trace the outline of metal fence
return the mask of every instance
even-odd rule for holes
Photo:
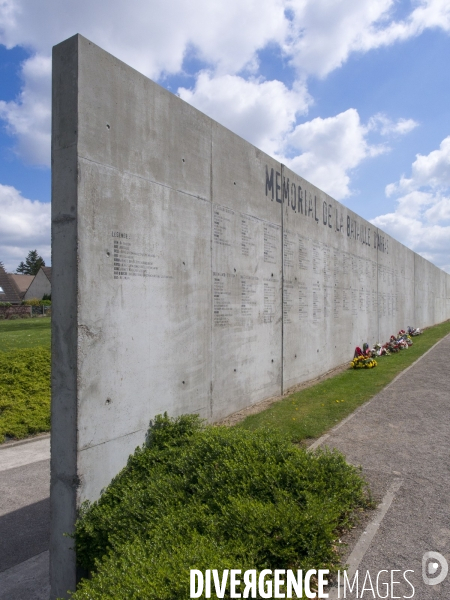
[[[51,306],[33,306],[31,307],[32,311],[32,315],[33,317],[42,315],[45,316],[50,316],[51,314]]]

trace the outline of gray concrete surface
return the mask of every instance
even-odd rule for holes
[[[0,600],[33,600],[48,599],[50,590],[49,581],[50,496],[49,436],[38,439],[0,446]]]
[[[125,464],[130,453],[143,442],[150,422],[158,413],[197,413],[212,422],[334,368],[359,345],[380,341],[408,325],[427,326],[450,317],[450,277],[270,157],[81,36],[75,36],[53,48],[52,173],[52,345],[52,474],[51,497],[52,531],[50,559],[54,596],[75,585],[75,556],[63,532],[72,532],[77,509],[84,500],[94,500]]]
[[[0,600],[48,600],[50,593],[49,570],[49,552],[48,550],[0,573]]]
[[[450,563],[450,378],[450,336],[447,336],[427,354],[343,424],[323,440],[324,445],[343,451],[348,461],[361,466],[370,484],[376,488],[380,479],[389,481],[398,489],[368,548],[359,559],[359,576],[364,579],[368,570],[373,581],[381,569],[400,570],[394,574],[394,580],[401,580],[403,584],[394,585],[394,594],[388,598],[410,596],[413,591],[401,576],[405,570],[414,570],[407,575],[415,589],[414,598],[421,600],[450,598],[450,576],[438,585],[425,585],[422,579],[422,556],[429,551],[439,552]],[[374,598],[369,590],[363,597]],[[347,598],[356,598],[356,595],[347,592]],[[381,587],[383,595],[386,588]]]
[[[23,466],[49,459],[50,453],[50,436],[46,435],[38,438],[30,438],[29,440],[10,443],[5,443],[1,448],[0,472],[14,468]]]

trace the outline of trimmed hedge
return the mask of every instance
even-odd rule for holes
[[[73,598],[77,600],[117,598],[156,600],[184,600],[189,597],[189,569],[223,569],[330,568],[333,572],[340,566],[334,543],[338,529],[349,525],[355,508],[368,506],[369,502],[364,482],[358,469],[347,464],[340,453],[320,450],[310,453],[293,445],[278,433],[268,429],[250,432],[235,428],[203,426],[197,416],[191,415],[171,419],[158,416],[149,434],[147,447],[140,448],[129,458],[127,466],[112,482],[97,503],[84,505],[76,526],[75,541],[79,566],[90,572],[92,578],[82,580]]]
[[[50,349],[43,347],[32,348],[7,352],[0,352],[0,442],[4,441],[6,436],[13,438],[23,438],[41,432],[50,431],[50,374],[51,356]]]

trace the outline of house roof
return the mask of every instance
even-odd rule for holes
[[[47,277],[47,278],[51,284],[51,273],[52,269],[51,267],[47,267],[43,266],[45,267],[41,267],[42,270]]]
[[[16,274],[8,274],[10,279],[13,280],[19,290],[22,297],[27,290],[34,278],[34,275]]]
[[[21,300],[20,290],[14,280],[9,276],[0,264],[0,287],[2,291],[0,293],[0,302],[9,302],[15,304],[20,304]]]

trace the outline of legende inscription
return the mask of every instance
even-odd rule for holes
[[[114,238],[113,247],[113,278],[119,280],[130,280],[137,277],[144,278],[151,278],[172,279],[173,277],[161,272],[161,266],[158,262],[159,256],[155,247],[146,251],[138,247],[137,243],[129,233],[113,231],[111,236]]]

